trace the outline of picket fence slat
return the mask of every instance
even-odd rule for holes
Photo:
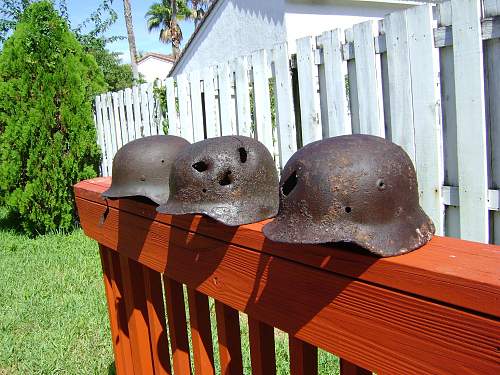
[[[240,331],[239,316],[238,311],[218,301],[215,301],[216,316],[220,363],[221,374],[230,375],[242,375],[243,371],[241,347]]]
[[[411,76],[413,119],[416,160],[415,165],[418,179],[420,202],[425,211],[433,220],[437,234],[444,235],[443,219],[444,209],[442,197],[443,174],[444,170],[442,148],[442,136],[439,109],[440,99],[438,89],[438,71],[437,52],[433,46],[432,33],[433,22],[432,7],[427,4],[407,10],[407,23],[409,51],[409,62],[411,66]]]
[[[415,165],[415,146],[413,116],[412,89],[412,83],[410,71],[411,67],[410,55],[408,42],[409,34],[407,27],[406,12],[395,12],[388,15],[384,18],[384,25],[386,38],[389,86],[390,112],[390,131],[391,129],[390,139],[401,146],[407,153]]]
[[[204,139],[203,114],[202,103],[201,90],[200,73],[197,69],[189,74],[190,87],[192,112],[193,130],[194,142],[196,142]]]
[[[105,135],[103,123],[101,100],[101,96],[96,96],[95,101],[95,117],[97,132],[97,140],[101,150],[102,154],[101,172],[103,176],[107,176],[111,173],[108,172],[108,159],[106,147],[106,141],[104,137]]]
[[[294,106],[288,55],[287,44],[283,43],[276,46],[273,51],[275,82],[276,104],[276,122],[279,151],[280,165],[282,169],[287,161],[297,150],[297,141]]]
[[[360,132],[359,104],[358,97],[358,90],[356,70],[356,59],[347,60],[348,81],[349,89],[349,104],[351,124],[351,129],[354,134],[359,134]],[[344,46],[352,45],[354,51],[354,37],[352,28],[345,30],[345,37],[346,43]],[[343,57],[345,61],[346,59],[345,50],[343,47]]]
[[[124,101],[126,112],[127,128],[127,132],[128,140],[129,142],[136,139],[135,132],[135,127],[133,115],[132,100],[132,92],[131,88],[125,88],[124,93]]]
[[[264,323],[249,317],[248,316],[249,337],[252,374],[258,374],[275,375],[276,373],[275,346],[274,337],[274,328]]]
[[[206,128],[207,138],[217,137],[221,135],[220,128],[218,120],[216,102],[216,94],[214,82],[214,71],[212,67],[207,68],[203,69],[202,74],[204,89],[205,117]]]
[[[132,89],[133,112],[134,118],[134,127],[135,139],[142,137],[141,129],[142,127],[142,123],[140,109],[140,98],[139,93],[140,87],[135,85]]]
[[[322,102],[322,115],[323,131],[324,137],[329,137],[350,134],[352,131],[347,114],[347,104],[346,100],[347,96],[345,79],[344,74],[344,63],[342,55],[342,49],[343,35],[340,29],[334,29],[336,30],[324,32],[319,39],[322,46],[323,54],[324,86],[324,91],[320,97],[325,99]]]
[[[154,87],[153,83],[148,83],[147,88],[147,96],[148,108],[150,128],[150,134],[153,135],[157,135],[159,134],[158,125],[156,118],[157,102],[155,98],[154,97]]]
[[[273,135],[271,117],[269,83],[268,77],[267,54],[265,50],[261,50],[252,54],[253,82],[254,88],[255,116],[257,139],[263,143],[272,155],[274,154]]]
[[[218,82],[220,109],[221,135],[226,135],[237,134],[235,106],[233,104],[232,94],[233,80],[233,71],[227,62],[217,66]]]
[[[453,46],[455,70],[455,86],[457,121],[457,141],[460,203],[460,228],[461,238],[481,242],[488,242],[489,225],[488,220],[487,197],[487,182],[486,134],[485,117],[484,76],[481,31],[480,23],[481,5],[480,0],[452,0]]]
[[[495,16],[500,15],[500,0],[483,0],[484,4],[484,12],[486,17],[491,17]]]
[[[191,103],[189,89],[189,82],[187,76],[184,74],[177,76],[179,107],[180,136],[192,143],[194,142],[194,136],[192,119],[191,108]]]
[[[318,375],[318,352],[317,347],[311,345],[301,340],[296,338],[289,334],[289,344],[290,366],[290,375]]]
[[[107,93],[106,96],[106,104],[108,115],[110,131],[111,147],[112,150],[111,155],[111,160],[113,159],[115,154],[117,150],[116,132],[114,114],[113,102],[112,97],[112,93]]]
[[[175,87],[175,83],[174,78],[170,77],[166,79],[165,85],[166,91],[167,109],[168,107],[167,115],[169,127],[168,130],[168,134],[173,135],[180,136],[179,120],[178,122],[176,99]]]
[[[120,121],[121,137],[122,141],[122,145],[123,145],[129,142],[128,133],[128,131],[127,127],[128,127],[127,121],[125,115],[124,91],[122,90],[117,93],[118,95],[118,102]]]
[[[252,128],[250,106],[250,91],[248,73],[248,63],[247,58],[245,56],[235,59],[234,63],[235,75],[236,98],[237,110],[237,114],[238,134],[245,136],[252,136]]]
[[[115,91],[112,95],[113,114],[115,130],[116,144],[116,151],[122,147],[123,143],[121,126],[119,105],[119,93]]]
[[[305,37],[297,40],[297,66],[300,91],[299,90],[301,115],[302,137],[303,145],[322,139],[321,115],[319,109],[319,99],[317,91],[317,75],[316,66],[314,63],[315,40],[311,37]]]
[[[384,128],[380,87],[379,83],[374,42],[374,29],[377,24],[373,21],[366,21],[362,23],[354,25],[353,29],[354,39],[354,46],[356,57],[356,73],[357,89],[359,112],[359,119],[360,133],[365,134],[369,134],[384,137],[385,133]]]

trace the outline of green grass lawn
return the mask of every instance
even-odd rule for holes
[[[0,209],[0,375],[25,374],[114,374],[113,357],[106,304],[97,244],[86,237],[80,229],[68,234],[52,234],[31,238],[17,232],[8,219],[5,210]],[[276,354],[278,374],[289,374],[287,335],[277,332],[276,337]],[[320,350],[319,361],[320,374],[338,374],[338,360],[333,356]],[[242,347],[246,374],[250,373],[247,319],[242,317]],[[216,332],[214,327],[215,352],[217,358]]]

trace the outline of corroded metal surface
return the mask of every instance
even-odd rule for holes
[[[128,143],[118,150],[113,160],[112,175],[112,184],[110,188],[102,194],[103,197],[116,198],[134,196],[144,196],[159,204],[165,203],[169,195],[169,177],[172,163],[179,151],[190,144],[188,141],[180,137],[165,135],[156,135],[138,139]]]
[[[272,156],[263,144],[254,139],[241,136],[225,136],[201,141],[193,144],[181,151],[175,161],[172,170],[170,181],[170,197],[167,203],[158,207],[159,212],[171,214],[179,214],[198,213],[207,215],[227,225],[233,226],[251,223],[275,216],[278,210],[279,200],[277,171]]]
[[[434,225],[421,208],[419,202],[416,174],[412,162],[403,149],[393,143],[382,138],[366,135],[349,135],[326,139],[309,144],[295,153],[285,166],[280,183],[280,206],[278,215],[274,221],[266,225],[263,229],[265,236],[272,240],[280,242],[297,243],[351,242],[361,246],[380,256],[392,256],[409,252],[428,242],[434,232]]]

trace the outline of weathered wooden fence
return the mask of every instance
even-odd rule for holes
[[[481,242],[500,243],[500,0],[453,0],[436,6],[424,5],[390,14],[378,22],[370,21],[354,25],[353,29],[328,31],[319,36],[297,39],[297,54],[290,57],[286,44],[278,44],[271,50],[262,50],[213,67],[167,79],[161,86],[166,90],[167,113],[163,115],[150,83],[119,92],[99,95],[95,102],[97,130],[103,153],[102,176],[110,176],[113,156],[119,147],[129,141],[146,135],[163,133],[163,124],[168,124],[168,133],[181,136],[192,142],[219,135],[238,134],[258,137],[275,156],[277,166],[282,167],[298,147],[322,138],[351,133],[366,133],[385,137],[402,146],[412,158],[418,174],[421,205],[434,221],[438,233]]]

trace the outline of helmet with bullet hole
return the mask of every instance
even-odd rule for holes
[[[103,197],[110,198],[116,198],[136,196],[141,196],[146,197],[158,204],[165,203],[169,195],[169,177],[172,163],[178,152],[187,146],[190,143],[181,137],[166,135],[156,135],[142,138],[129,142],[119,149],[114,158],[112,169],[112,182],[111,187],[102,194]]]
[[[385,139],[373,136],[356,134],[329,138],[309,144],[295,153],[287,163],[282,174],[280,184],[280,206],[278,216],[263,228],[264,235],[274,241],[292,243],[313,243],[346,242],[354,243],[380,256],[392,256],[409,252],[421,246],[430,240],[434,231],[433,223],[420,207],[416,174],[411,160],[401,147]]]
[[[272,156],[263,144],[252,138],[241,136],[225,136],[203,140],[188,146],[179,153],[173,165],[170,177],[170,196],[167,203],[156,208],[159,212],[171,214],[204,214],[217,220],[227,225],[234,226],[256,222],[276,215],[279,203],[277,170]]]

